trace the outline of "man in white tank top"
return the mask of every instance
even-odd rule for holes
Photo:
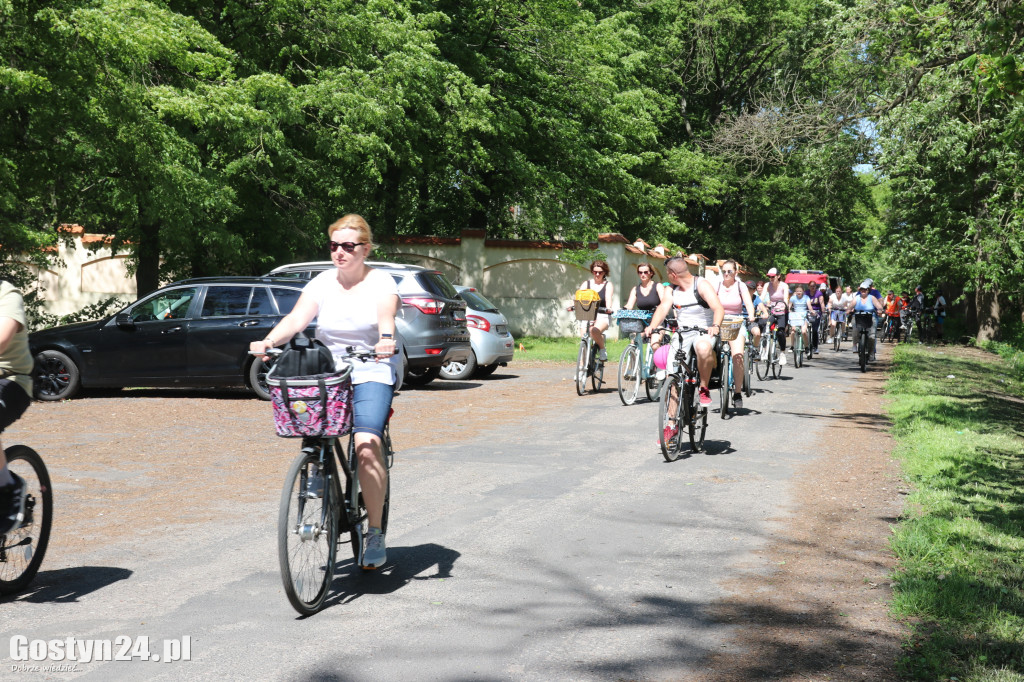
[[[714,338],[719,332],[719,327],[724,317],[724,309],[713,286],[705,279],[693,277],[683,258],[673,258],[666,262],[666,268],[672,288],[671,295],[654,312],[647,334],[660,325],[675,304],[676,318],[679,325],[707,327],[707,333],[683,333],[681,341],[679,334],[673,334],[673,347],[690,346],[697,357],[698,369],[700,377],[700,403],[706,406],[712,403],[708,387],[709,380],[716,363]],[[689,301],[695,298],[693,289],[696,285],[700,297],[709,305],[706,309],[699,306],[687,305],[680,307],[679,301]],[[675,351],[669,353],[668,372],[674,371]]]

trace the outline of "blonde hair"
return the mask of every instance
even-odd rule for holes
[[[368,244],[371,250],[373,246],[372,232],[368,224],[363,217],[357,214],[347,214],[330,225],[327,230],[327,234],[330,240],[331,235],[336,231],[347,229],[351,229],[355,231],[359,234],[359,240]]]

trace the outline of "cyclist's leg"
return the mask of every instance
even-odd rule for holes
[[[596,319],[590,330],[591,337],[598,348],[598,355],[602,362],[606,360],[605,341],[605,337],[604,333],[609,327],[609,314],[599,314]]]
[[[382,439],[385,424],[389,415],[393,394],[393,385],[374,382],[367,382],[354,385],[352,402],[354,439],[358,464],[358,477],[367,511],[369,527],[380,529],[388,474],[383,456]]]
[[[744,376],[744,363],[745,359],[746,333],[742,326],[739,335],[734,339],[728,342],[731,350],[732,356],[734,387],[734,394],[738,394],[743,390]]]

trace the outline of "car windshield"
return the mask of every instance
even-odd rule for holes
[[[487,312],[499,312],[498,308],[478,291],[463,290],[458,293],[467,303],[468,307],[472,309]]]
[[[433,294],[451,299],[458,299],[458,292],[442,273],[436,272],[420,272],[415,275],[417,279],[425,290]]]

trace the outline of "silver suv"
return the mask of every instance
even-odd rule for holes
[[[396,318],[396,331],[403,353],[404,384],[425,385],[439,376],[443,364],[450,361],[466,362],[472,355],[469,333],[466,322],[466,304],[450,281],[439,271],[418,266],[385,262],[367,261],[366,265],[383,270],[392,276],[397,284],[402,305]],[[274,269],[267,275],[308,280],[322,272],[336,267],[330,260],[284,265]]]

